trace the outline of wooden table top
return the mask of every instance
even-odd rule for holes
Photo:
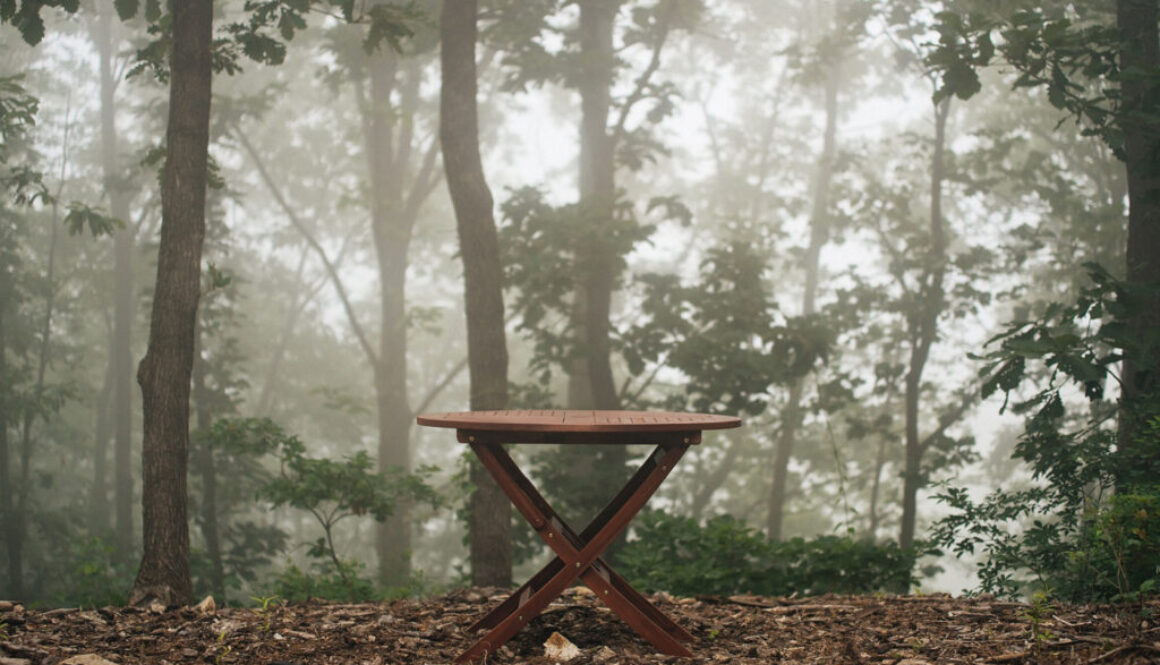
[[[683,432],[740,427],[742,423],[738,417],[693,413],[636,411],[562,410],[507,410],[420,414],[417,418],[418,425],[483,431],[580,433],[589,432],[611,432],[634,433],[657,432]]]

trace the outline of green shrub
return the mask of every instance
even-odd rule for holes
[[[335,570],[328,562],[318,563],[312,566],[312,571],[305,571],[293,564],[277,573],[267,595],[283,598],[290,602],[301,602],[311,599],[321,599],[338,602],[371,602],[381,600],[381,596],[372,580],[362,575],[365,565],[360,562],[344,561],[339,564],[342,570]]]
[[[821,536],[811,540],[796,538],[782,542],[766,542],[762,534],[731,517],[716,517],[703,525],[690,518],[670,516],[660,511],[645,512],[635,523],[636,538],[628,543],[617,559],[619,569],[635,586],[650,591],[662,590],[679,595],[750,593],[763,596],[814,595],[829,593],[863,593],[910,586],[916,555],[899,549],[893,542],[880,545],[839,536]]]
[[[990,342],[999,347],[985,356],[983,395],[1003,390],[1012,409],[1028,418],[1012,456],[1029,465],[1035,485],[1023,490],[998,490],[977,502],[963,488],[950,488],[938,497],[954,511],[935,525],[933,541],[959,555],[983,554],[978,570],[981,590],[1016,597],[1041,593],[1077,602],[1136,600],[1154,592],[1160,575],[1160,460],[1160,390],[1138,392],[1113,403],[1105,399],[1105,384],[1119,381],[1120,362],[1130,358],[1141,368],[1153,367],[1154,330],[1141,336],[1127,323],[1138,314],[1143,292],[1156,286],[1121,282],[1097,265],[1087,264],[1092,283],[1071,305],[1052,303],[1038,320],[1016,322]],[[1010,403],[1012,394],[1024,383],[1034,383],[1030,398]],[[1065,392],[1080,390],[1087,399],[1084,409]]]
[[[100,537],[91,537],[70,542],[67,565],[68,574],[60,590],[52,596],[52,605],[60,607],[97,607],[126,604],[135,571],[130,566],[116,562],[113,546],[105,543]]]

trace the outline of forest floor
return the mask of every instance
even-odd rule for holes
[[[1029,605],[986,598],[955,598],[947,596],[830,596],[802,599],[743,597],[672,598],[664,594],[653,596],[657,605],[695,635],[693,660],[658,655],[585,589],[573,588],[489,660],[490,664],[547,664],[543,643],[557,631],[581,650],[569,665],[598,665],[724,663],[852,663],[908,665],[943,663],[1160,663],[1160,601],[1136,607]],[[113,608],[34,611],[0,602],[0,665],[162,665],[186,663],[277,665],[374,665],[450,663],[472,640],[462,629],[503,596],[496,590],[460,590],[438,598],[378,604],[296,604],[275,606],[264,612],[245,608],[212,610]]]

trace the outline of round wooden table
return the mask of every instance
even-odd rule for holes
[[[555,558],[497,607],[475,623],[469,630],[490,630],[455,660],[459,663],[486,659],[537,616],[578,578],[631,627],[663,653],[687,657],[693,654],[682,644],[693,637],[635,590],[600,557],[664,481],[689,446],[701,443],[702,430],[740,427],[741,421],[736,417],[689,413],[575,410],[513,410],[423,414],[417,417],[418,425],[455,428],[459,442],[468,444],[514,505],[555,553]],[[577,533],[555,512],[501,445],[507,443],[588,444],[651,444],[657,447],[623,488],[583,531]]]

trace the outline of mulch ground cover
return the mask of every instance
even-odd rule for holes
[[[689,664],[696,663],[865,663],[901,665],[944,663],[1160,663],[1160,602],[1130,607],[1053,605],[1032,606],[989,598],[954,598],[947,596],[829,596],[805,599],[742,597],[673,598],[660,593],[653,601],[695,635],[693,660],[658,655],[585,589],[572,589],[488,661],[496,665],[552,663],[544,654],[544,643],[557,631],[581,650],[569,665]],[[504,596],[497,590],[461,590],[442,597],[381,604],[333,604],[311,603],[276,606],[264,612],[248,608],[210,610],[125,608],[30,610],[0,602],[0,665],[164,665],[190,663],[277,665],[371,665],[449,663],[473,641],[462,629]]]

